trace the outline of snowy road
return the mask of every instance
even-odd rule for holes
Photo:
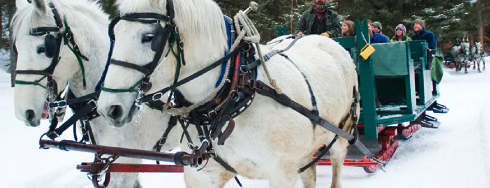
[[[441,97],[438,102],[449,107],[451,111],[447,114],[433,114],[442,123],[440,129],[421,129],[409,140],[400,142],[400,146],[389,163],[385,168],[386,172],[380,171],[374,174],[367,174],[361,168],[345,167],[341,178],[344,187],[367,188],[403,187],[410,188],[462,187],[477,188],[490,188],[490,74],[489,69],[481,73],[471,70],[466,74],[449,69],[445,69],[443,80],[440,85]],[[91,161],[93,156],[89,154],[51,150],[38,150],[38,138],[47,128],[47,121],[38,128],[25,127],[22,122],[15,119],[13,101],[13,88],[10,88],[10,74],[0,71],[0,97],[2,126],[0,150],[2,154],[0,158],[3,168],[0,172],[0,179],[3,187],[10,188],[87,188],[92,186],[84,174],[74,168],[82,161]],[[184,187],[183,174],[142,174],[141,179],[144,187]],[[317,187],[330,187],[331,168],[327,166],[318,167]],[[249,180],[241,178],[244,187],[268,187],[268,182],[261,180]],[[236,183],[230,181],[225,187],[238,187]],[[299,181],[297,187],[301,187]],[[488,57],[486,62],[490,62]]]

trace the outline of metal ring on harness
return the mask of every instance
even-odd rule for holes
[[[94,187],[99,188],[104,188],[108,186],[110,181],[110,172],[106,172],[105,174],[104,181],[103,180],[102,184],[99,184],[100,181],[99,180],[100,175],[96,174],[92,175],[90,176],[92,177],[88,178],[92,180],[92,185],[93,183]]]

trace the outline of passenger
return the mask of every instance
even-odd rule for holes
[[[353,21],[349,20],[344,20],[342,23],[342,36],[354,36],[355,34],[355,25]]]
[[[424,40],[428,43],[427,64],[426,64],[427,69],[430,69],[433,56],[436,52],[437,48],[437,36],[432,32],[425,29],[425,21],[420,19],[416,19],[414,22],[414,29],[415,33],[411,36],[412,40]]]
[[[341,30],[341,26],[340,22],[341,22],[339,15],[329,7],[327,7],[326,2],[329,0],[313,0],[314,4],[313,8],[304,12],[299,21],[296,29],[295,33],[299,35],[307,34],[319,34],[323,36],[332,37],[330,38],[340,37],[342,33]]]
[[[395,34],[390,41],[392,42],[403,41],[412,41],[412,39],[410,37],[406,36],[406,27],[402,24],[398,24],[395,29]]]
[[[382,26],[380,22],[376,21],[371,24],[374,26],[373,29],[374,32],[382,34]]]
[[[370,42],[371,44],[378,43],[385,43],[389,42],[389,41],[388,37],[383,34],[375,32],[374,32],[373,28],[374,26],[371,21],[372,20],[368,20],[368,31],[371,39]]]

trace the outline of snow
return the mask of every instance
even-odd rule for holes
[[[490,85],[490,73],[488,69],[481,73],[471,70],[466,74],[445,68],[443,80],[440,85],[441,96],[438,102],[447,106],[452,110],[447,114],[429,114],[438,118],[441,123],[440,129],[433,129],[423,128],[416,132],[410,140],[400,141],[399,146],[393,157],[385,168],[386,172],[380,171],[373,174],[366,174],[362,168],[352,167],[344,167],[341,178],[344,187],[369,188],[397,187],[408,188],[459,187],[486,188],[490,187]],[[55,150],[43,150],[38,148],[38,137],[47,130],[48,122],[43,122],[41,126],[36,128],[28,127],[15,118],[13,99],[14,92],[10,85],[10,74],[0,70],[0,98],[2,127],[0,149],[2,153],[0,159],[3,168],[0,172],[0,178],[4,187],[11,188],[46,188],[87,188],[92,187],[85,174],[76,170],[76,165],[84,161],[92,161],[93,154]],[[182,173],[148,173],[140,175],[143,187],[185,187]],[[331,180],[331,166],[319,166],[317,174],[317,187],[329,187]],[[244,187],[269,187],[267,181],[261,180],[250,180],[240,177]],[[229,188],[239,187],[232,179],[225,187]],[[302,187],[299,180],[296,187]],[[490,56],[485,60],[490,63]],[[70,136],[65,135],[68,140]]]

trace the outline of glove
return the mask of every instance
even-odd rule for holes
[[[297,35],[303,35],[303,33],[302,32],[298,32]]]
[[[329,33],[325,32],[323,33],[322,33],[319,35],[329,37],[330,36]]]

